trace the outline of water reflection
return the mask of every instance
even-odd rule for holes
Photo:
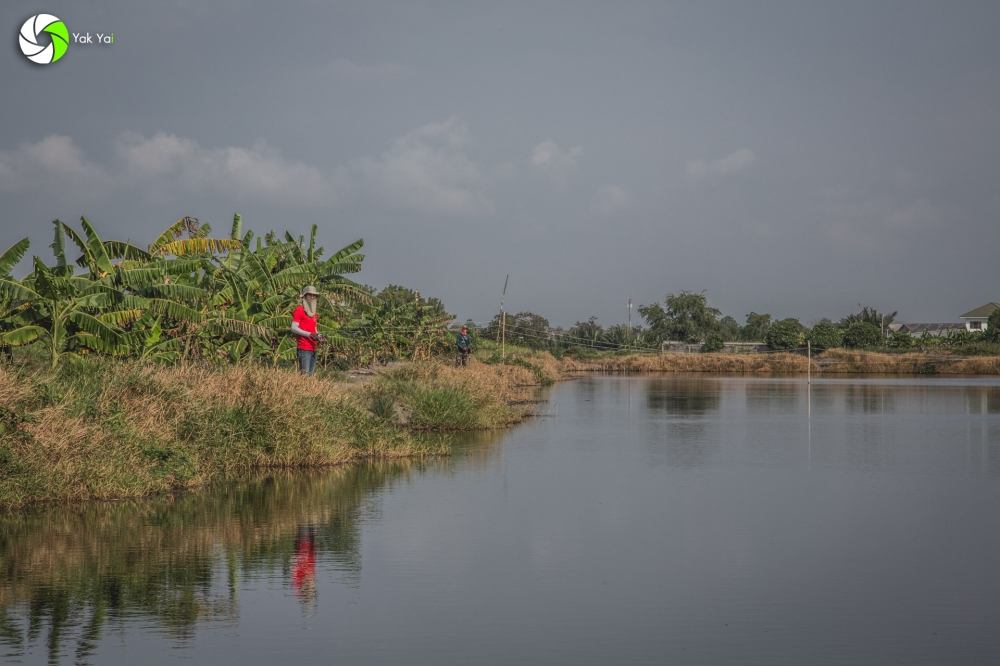
[[[867,414],[882,414],[894,411],[894,404],[895,396],[900,392],[900,388],[882,384],[868,383],[852,384],[841,387],[844,393],[847,409],[851,412],[861,412]]]
[[[274,571],[288,571],[291,588],[307,609],[316,605],[316,560],[321,557],[349,577],[360,570],[358,519],[366,497],[411,472],[415,463],[389,462],[348,467],[317,473],[282,473],[258,480],[240,482],[228,492],[207,492],[146,501],[55,508],[0,518],[0,561],[4,562],[0,587],[0,639],[8,658],[22,653],[44,635],[50,662],[57,663],[62,655],[72,653],[77,663],[86,663],[102,631],[127,617],[145,616],[168,636],[184,643],[200,621],[235,621],[239,616],[238,581],[267,575]],[[218,564],[224,569],[225,585],[219,578]]]
[[[646,403],[649,410],[656,412],[663,412],[672,416],[689,417],[703,416],[708,413],[718,411],[721,399],[721,388],[718,381],[714,381],[710,378],[690,377],[675,377],[650,379],[646,383]]]
[[[292,585],[298,597],[307,608],[313,606],[317,596],[315,579],[316,559],[316,551],[315,542],[316,528],[312,526],[299,527],[295,545],[295,557],[291,572]]]
[[[645,380],[645,402],[648,415],[652,417],[655,436],[647,440],[651,450],[651,464],[685,468],[703,466],[719,449],[718,427],[707,416],[719,413],[721,402],[721,383],[705,377],[672,376]],[[668,417],[662,421],[661,416]]]
[[[550,417],[510,431],[473,436],[446,460],[361,466],[314,474],[277,474],[170,499],[62,508],[0,518],[0,660],[130,663],[146,659],[270,663],[282,658],[337,663],[463,663],[474,653],[497,663],[742,663],[750,653],[777,665],[867,663],[993,663],[1000,646],[992,627],[1000,620],[1000,586],[995,571],[1000,549],[993,513],[1000,496],[1000,387],[995,379],[820,378],[810,387],[789,378],[672,376],[634,378],[594,377],[555,386]]]

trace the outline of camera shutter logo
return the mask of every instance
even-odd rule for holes
[[[30,61],[40,64],[48,64],[56,62],[62,58],[68,50],[69,42],[69,33],[65,23],[58,18],[50,14],[38,14],[27,19],[22,26],[19,35],[19,44],[22,52]],[[49,36],[49,43],[43,46],[39,42],[43,32]]]

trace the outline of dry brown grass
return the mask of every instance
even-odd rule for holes
[[[671,353],[667,354],[640,354],[603,357],[591,360],[579,360],[566,357],[560,361],[562,373],[597,372],[623,372],[632,373],[655,372],[695,372],[749,374],[787,374],[807,371],[807,361],[804,357],[789,353],[767,354],[726,354],[718,353],[690,354]]]
[[[105,363],[85,371],[56,376],[36,376],[0,369],[0,507],[16,507],[32,501],[124,498],[196,486],[222,474],[264,467],[330,466],[354,461],[445,453],[444,447],[417,443],[406,430],[379,419],[359,403],[357,387],[261,367],[147,367],[121,363]]]
[[[1000,356],[953,356],[946,353],[915,353],[895,354],[839,349],[832,349],[815,358],[819,371],[826,373],[935,374],[1000,375]]]
[[[582,360],[565,357],[559,361],[562,374],[590,372],[695,372],[745,374],[801,374],[807,372],[808,362],[805,356],[789,353],[733,354],[712,353],[698,354],[667,353],[659,354],[611,355],[589,360]],[[849,373],[866,374],[949,374],[1000,375],[1000,356],[952,356],[941,353],[932,354],[920,353],[895,354],[841,349],[834,349],[812,356],[812,372],[816,375]]]

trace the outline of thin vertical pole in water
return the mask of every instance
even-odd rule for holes
[[[811,341],[807,341],[807,361],[808,365],[807,370],[807,418],[808,440],[808,457],[809,467],[811,470],[812,460],[811,413]]]
[[[632,313],[632,300],[630,296],[628,299],[628,334],[627,339],[630,346],[632,342],[632,329],[631,325]]]
[[[506,320],[504,308],[504,301],[509,279],[509,272],[505,278],[504,288],[503,289],[500,302],[501,334],[501,348],[502,362],[505,362],[505,324]]]
[[[807,368],[807,383],[811,385],[811,341],[807,341],[807,359],[808,363]]]

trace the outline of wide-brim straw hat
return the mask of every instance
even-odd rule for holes
[[[310,285],[304,288],[301,293],[299,297],[304,297],[307,295],[314,295],[319,296],[320,292],[314,286]]]

